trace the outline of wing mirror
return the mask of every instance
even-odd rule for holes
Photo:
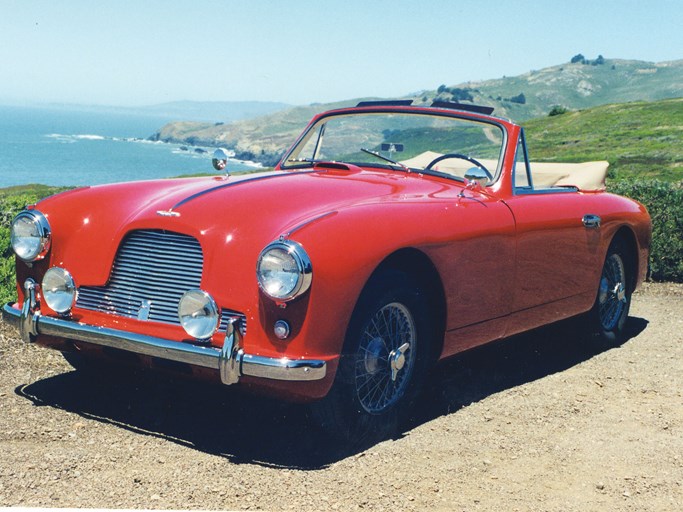
[[[478,167],[472,167],[467,170],[464,176],[468,186],[476,186],[477,184],[482,187],[485,187],[489,180],[487,175],[485,171]]]
[[[225,171],[226,175],[230,175],[227,169],[227,164],[229,156],[227,151],[222,148],[217,148],[213,154],[212,160],[212,164],[215,169],[219,171]]]

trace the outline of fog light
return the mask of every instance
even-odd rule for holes
[[[218,327],[219,323],[219,317],[217,305],[211,296],[204,291],[195,289],[185,292],[181,298],[178,307],[178,314],[181,325],[189,335],[199,340],[205,340],[210,338],[214,334]]]
[[[274,333],[277,338],[281,340],[284,340],[288,338],[290,333],[290,327],[287,321],[281,320],[277,320],[274,325]]]
[[[60,314],[64,314],[70,311],[76,299],[77,292],[74,280],[67,270],[57,267],[51,267],[45,274],[42,281],[42,295],[49,308]]]

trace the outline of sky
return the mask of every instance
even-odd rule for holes
[[[658,62],[683,59],[683,0],[448,0],[290,0],[212,1],[206,0],[60,1],[0,0],[0,103],[69,103],[99,105],[142,106],[182,100],[207,101],[274,101],[296,104],[337,101],[369,96],[392,97],[464,82],[518,75],[531,70],[564,63],[580,52],[589,60],[598,56]]]

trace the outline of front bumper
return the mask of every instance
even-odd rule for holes
[[[2,313],[5,321],[17,327],[24,341],[33,342],[39,334],[74,340],[102,346],[115,348],[130,352],[217,370],[223,383],[227,385],[237,383],[242,376],[248,376],[287,381],[313,381],[323,379],[326,374],[326,362],[322,360],[304,359],[273,358],[245,353],[241,346],[241,336],[238,328],[229,321],[222,349],[200,346],[114,329],[80,323],[64,318],[41,316],[36,298],[37,284],[30,278],[24,283],[25,299],[21,311],[7,303],[3,308]]]

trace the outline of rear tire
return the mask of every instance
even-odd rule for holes
[[[602,270],[596,299],[593,308],[589,314],[592,334],[604,342],[610,344],[617,344],[623,340],[625,329],[630,307],[632,290],[631,280],[632,276],[629,255],[622,241],[617,239],[613,241],[608,250]]]
[[[420,289],[407,274],[396,271],[385,271],[372,278],[359,298],[348,327],[338,369],[332,389],[324,399],[312,405],[313,418],[331,435],[348,443],[353,447],[361,447],[395,435],[410,416],[423,385],[427,371],[431,363],[430,357],[435,323],[431,319],[427,301]]]

